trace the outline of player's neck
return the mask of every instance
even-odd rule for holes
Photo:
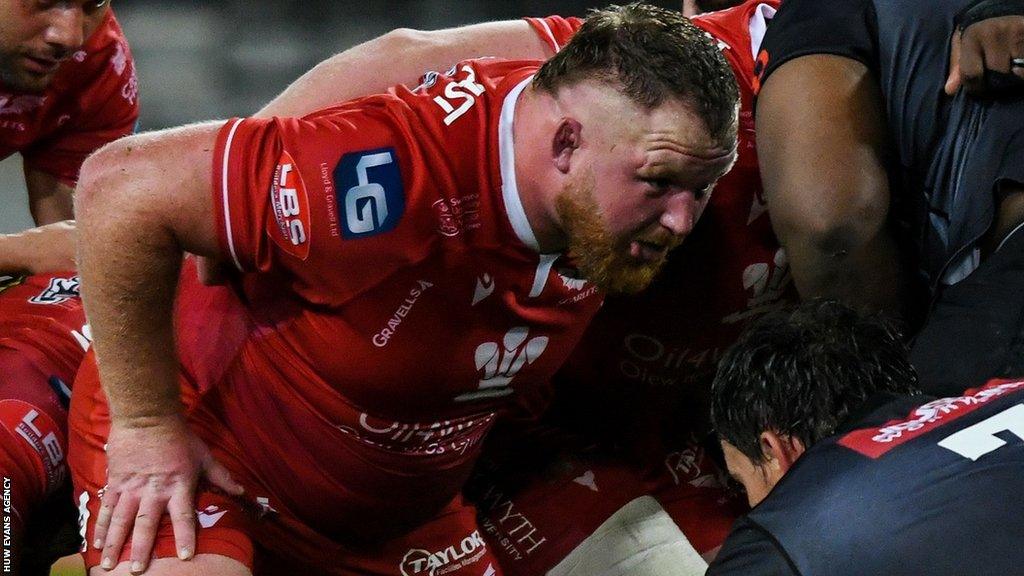
[[[557,218],[554,200],[561,186],[558,172],[551,157],[553,144],[552,136],[559,119],[559,111],[556,100],[550,95],[529,85],[523,90],[517,102],[513,125],[513,138],[515,153],[515,177],[524,211],[537,240],[541,253],[559,252],[565,248],[565,239]]]

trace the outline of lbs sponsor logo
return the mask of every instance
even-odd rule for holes
[[[296,170],[294,161],[288,152],[283,151],[277,166],[270,191],[271,206],[276,224],[271,235],[276,244],[285,252],[304,261],[308,257],[309,247],[308,239],[311,226],[309,205],[306,188],[300,173]]]
[[[400,569],[403,576],[440,576],[454,572],[462,568],[473,564],[480,560],[486,552],[486,544],[478,531],[474,531],[458,543],[448,546],[442,550],[432,552],[425,549],[410,549],[405,555],[400,565]]]
[[[36,467],[42,471],[46,478],[46,494],[50,493],[62,485],[67,473],[65,463],[65,450],[60,437],[60,429],[54,420],[31,405],[19,400],[10,399],[0,401],[0,425],[21,438],[36,455]]]

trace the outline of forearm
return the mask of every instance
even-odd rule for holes
[[[100,376],[109,401],[113,420],[143,425],[149,419],[181,413],[172,320],[173,302],[183,250],[208,255],[218,252],[210,193],[211,167],[210,156],[218,125],[200,125],[159,133],[131,137],[107,146],[88,160],[83,168],[77,195],[79,272],[82,279],[83,299],[92,329]]]
[[[92,194],[93,200],[78,203],[80,232],[79,243],[79,271],[82,282],[82,292],[93,335],[101,381],[109,403],[113,421],[143,423],[147,420],[180,413],[171,313],[181,253],[167,229],[149,228],[139,214],[121,212],[116,219],[108,216],[116,205],[111,199],[115,194]]]
[[[881,229],[874,237],[846,246],[817,242],[804,238],[788,238],[782,241],[790,261],[795,285],[802,298],[831,298],[877,310],[895,312],[901,310],[903,279],[895,243],[887,231]]]
[[[73,188],[63,183],[54,176],[37,170],[33,170],[26,167],[25,173],[27,190],[29,195],[29,208],[34,221],[38,225],[49,224],[73,218]]]
[[[408,29],[399,29],[349,49],[322,62],[301,77],[254,116],[260,117],[281,116],[298,116],[354,98],[382,92],[398,84],[414,85],[425,72],[432,70],[443,71],[461,60],[483,56],[529,59],[542,59],[550,56],[549,50],[525,21],[507,21],[473,25],[462,28],[426,32]]]
[[[75,221],[70,220],[34,228],[18,233],[0,235],[0,272],[10,274],[33,274],[56,271],[71,270],[75,268]]]

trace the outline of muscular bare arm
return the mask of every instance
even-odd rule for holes
[[[519,59],[545,59],[553,55],[552,50],[524,20],[490,22],[434,31],[398,29],[344,51],[320,63],[291,84],[287,89],[254,115],[256,117],[301,116],[334,104],[370,94],[379,93],[399,84],[414,85],[424,73],[431,70],[443,71],[459,61],[479,56],[489,56]],[[206,285],[218,284],[233,273],[233,268],[215,260],[200,258],[198,264],[199,278]]]
[[[482,56],[522,59],[546,59],[552,55],[551,49],[539,38],[525,20],[491,22],[435,31],[420,31],[408,29],[398,29],[347,50],[320,63],[293,83],[282,93],[256,114],[257,117],[284,116],[301,116],[324,107],[365,95],[382,92],[392,86],[400,84],[414,85],[424,73],[431,70],[443,71],[461,60]]]
[[[789,256],[795,283],[802,297],[831,297],[877,309],[899,311],[900,273],[895,245],[886,225],[890,196],[884,160],[887,139],[879,89],[864,65],[851,59],[826,54],[800,57],[781,65],[766,81],[758,97],[756,125],[761,172],[773,226]]]
[[[98,517],[94,546],[103,548],[103,567],[112,567],[130,530],[132,539],[131,561],[144,570],[161,515],[170,513],[180,556],[188,559],[194,552],[194,490],[200,474],[232,494],[240,491],[203,445],[186,427],[180,402],[171,315],[182,251],[211,256],[218,253],[211,195],[211,157],[218,125],[206,124],[125,138],[105,147],[88,159],[83,168],[77,196],[79,268],[83,283],[83,298],[91,323],[101,380],[110,405],[112,424],[107,445],[108,485]]]

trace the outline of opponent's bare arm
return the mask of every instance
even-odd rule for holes
[[[382,92],[398,84],[415,84],[423,74],[430,70],[443,71],[459,61],[482,56],[521,59],[545,59],[554,54],[524,20],[491,22],[435,31],[420,31],[408,29],[398,29],[347,50],[320,63],[293,83],[282,93],[254,116],[259,117],[282,116],[298,116],[357,97]]]
[[[130,530],[132,572],[142,571],[148,562],[158,523],[165,512],[171,516],[180,558],[190,558],[195,551],[194,492],[200,474],[232,495],[241,490],[186,426],[180,402],[171,313],[183,250],[210,257],[218,253],[211,193],[212,156],[218,124],[204,124],[125,138],[107,146],[89,158],[83,167],[77,195],[79,269],[83,283],[83,298],[92,327],[101,381],[109,402],[112,423],[107,446],[108,484],[97,520],[95,546],[104,548],[102,567],[113,567]]]
[[[795,283],[802,297],[831,297],[877,309],[899,310],[900,275],[895,245],[886,226],[890,195],[883,157],[887,145],[880,91],[864,65],[854,60],[832,55],[811,55],[788,61],[768,77],[758,96],[756,125],[761,172],[773,226],[790,259]]]
[[[0,273],[34,274],[75,269],[75,220],[65,220],[16,233],[0,235]]]

